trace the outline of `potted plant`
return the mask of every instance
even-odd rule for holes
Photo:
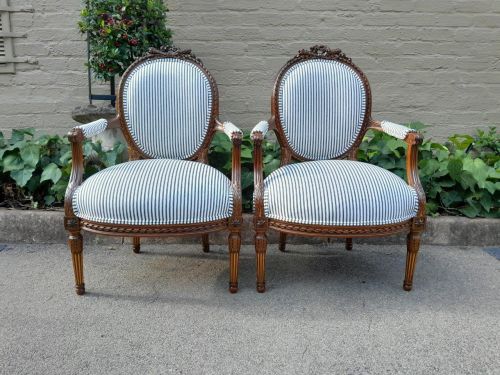
[[[81,19],[79,23],[80,32],[87,34],[89,49],[89,66],[97,79],[105,81],[111,81],[115,75],[121,75],[135,59],[143,55],[151,47],[157,48],[171,44],[171,31],[166,26],[166,15],[167,9],[161,0],[85,0],[85,6],[81,12]]]

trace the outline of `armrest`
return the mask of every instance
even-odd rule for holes
[[[229,138],[230,140],[237,139],[241,139],[243,135],[243,133],[237,126],[232,123],[228,121],[226,121],[223,123],[217,120],[216,123],[217,124],[216,129],[220,131],[225,133]]]
[[[264,229],[266,225],[266,222],[264,210],[264,189],[263,158],[262,143],[267,133],[274,124],[274,120],[272,119],[269,121],[261,121],[251,130],[251,138],[254,144],[253,156],[254,160],[254,223],[256,228]]]
[[[230,222],[230,226],[234,231],[238,230],[242,223],[242,200],[241,177],[241,145],[243,137],[243,133],[237,126],[232,123],[227,121],[223,123],[216,119],[216,130],[224,132],[228,136],[232,143],[232,157],[231,180],[233,199],[233,213]]]
[[[66,219],[70,218],[75,219],[72,204],[73,195],[75,191],[82,183],[84,170],[83,147],[83,140],[86,138],[90,138],[101,133],[108,128],[118,128],[120,123],[118,116],[110,120],[101,119],[85,124],[74,127],[68,134],[68,138],[71,144],[72,152],[72,167],[68,185],[66,191],[64,205]],[[71,221],[73,224],[74,220]]]
[[[269,122],[267,121],[261,121],[252,129],[251,134],[251,139],[254,140],[258,137],[264,138],[269,130]]]
[[[396,138],[403,140],[405,140],[409,133],[417,133],[417,131],[408,127],[387,121],[376,121],[372,120],[370,123],[370,129],[378,130],[383,132]]]
[[[108,126],[108,121],[105,119],[98,119],[98,120],[85,124],[77,126],[73,129],[80,129],[82,132],[84,137],[86,138],[90,138],[99,134],[106,130]]]
[[[368,129],[371,129],[383,132],[399,139],[403,140],[407,143],[406,166],[407,181],[409,185],[415,189],[417,193],[419,204],[419,208],[417,213],[417,217],[419,220],[419,224],[423,225],[425,221],[425,209],[426,197],[419,177],[418,164],[418,147],[423,141],[423,136],[415,130],[404,126],[386,121],[379,121],[371,120]]]

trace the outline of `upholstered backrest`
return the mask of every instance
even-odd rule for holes
[[[209,128],[211,118],[213,94],[210,83],[206,75],[199,66],[190,61],[174,58],[157,58],[144,61],[132,70],[124,79],[122,95],[122,102],[123,114],[127,129],[136,146],[147,156],[154,158],[185,159],[195,154],[202,144]]]
[[[321,59],[310,59],[293,64],[284,74],[279,83],[278,92],[278,105],[279,119],[285,136],[292,151],[303,158],[316,160],[323,159],[331,159],[339,156],[346,152],[353,144],[361,131],[366,111],[366,92],[364,84],[355,70],[346,64],[335,60]]]

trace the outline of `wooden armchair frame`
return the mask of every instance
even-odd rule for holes
[[[303,161],[308,160],[295,153],[287,141],[280,119],[278,103],[279,90],[281,81],[288,70],[296,64],[308,60],[317,59],[336,60],[350,67],[357,73],[364,85],[366,96],[366,110],[361,130],[351,147],[344,153],[334,159],[343,159],[356,160],[356,155],[360,144],[368,129],[384,131],[380,121],[371,119],[371,107],[372,99],[369,83],[363,72],[339,49],[332,50],[325,46],[316,45],[308,50],[302,50],[282,67],[276,79],[271,100],[271,117],[268,123],[267,131],[257,126],[252,133],[252,139],[254,143],[254,184],[255,188],[254,199],[255,211],[254,215],[257,279],[256,286],[258,292],[265,292],[265,259],[267,247],[267,232],[269,228],[280,232],[280,250],[285,251],[287,234],[315,237],[346,238],[346,250],[352,250],[352,238],[361,237],[380,237],[408,231],[407,240],[407,251],[406,270],[403,287],[407,291],[412,290],[412,282],[421,235],[425,226],[425,195],[418,175],[418,146],[422,143],[423,137],[415,132],[409,132],[404,139],[408,146],[406,164],[407,183],[416,190],[418,198],[418,211],[416,217],[409,220],[393,224],[362,226],[335,226],[300,224],[267,218],[264,209],[264,187],[262,142],[268,130],[274,131],[281,148],[281,163],[280,167],[289,164],[292,160]]]
[[[123,75],[120,85],[117,103],[117,116],[108,122],[106,128],[121,128],[128,145],[129,160],[149,159],[150,157],[142,152],[133,139],[125,122],[125,118],[122,104],[124,91],[124,85],[130,73],[140,65],[152,60],[169,58],[188,61],[200,68],[209,81],[212,95],[212,105],[208,129],[202,144],[198,149],[188,160],[196,161],[207,164],[209,147],[211,141],[216,131],[225,132],[231,140],[233,146],[232,153],[232,168],[231,183],[233,198],[233,205],[232,216],[228,219],[190,224],[160,225],[132,225],[103,223],[89,221],[78,218],[73,210],[72,201],[75,191],[83,182],[84,165],[82,145],[85,135],[80,127],[73,128],[68,135],[72,148],[72,169],[70,179],[65,196],[65,214],[64,225],[69,234],[69,245],[71,252],[76,286],[76,293],[80,295],[85,293],[85,288],[83,272],[83,243],[81,230],[106,235],[133,238],[133,249],[135,253],[140,253],[140,237],[189,236],[200,235],[202,239],[203,251],[209,252],[209,233],[228,229],[230,268],[229,292],[234,293],[238,291],[238,268],[241,239],[242,210],[241,191],[241,151],[242,133],[231,127],[225,128],[225,124],[220,122],[218,118],[219,101],[217,84],[212,76],[200,60],[193,55],[190,50],[181,50],[171,47],[159,49],[152,49],[149,54],[133,63]]]

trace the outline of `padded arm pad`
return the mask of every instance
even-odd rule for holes
[[[106,129],[108,125],[108,121],[105,119],[101,119],[85,124],[74,127],[81,129],[83,133],[86,138],[90,138],[97,135],[101,133]]]
[[[251,134],[252,139],[253,138],[254,134],[258,132],[262,133],[262,135],[264,138],[269,129],[269,123],[266,121],[261,121],[252,129]]]
[[[397,138],[400,139],[404,140],[408,134],[409,133],[416,132],[416,130],[394,123],[387,121],[382,121],[381,123],[381,127],[382,129],[385,133]]]
[[[243,133],[237,126],[230,122],[227,121],[223,123],[223,130],[226,135],[231,139],[232,139],[234,133],[236,133],[240,135],[243,135]]]

